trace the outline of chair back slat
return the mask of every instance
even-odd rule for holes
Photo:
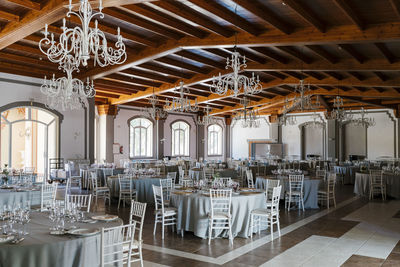
[[[66,200],[67,200],[66,205],[67,206],[71,204],[71,203],[76,204],[80,206],[80,208],[85,208],[88,213],[90,210],[92,194],[86,195],[74,195],[68,194]]]
[[[273,188],[278,187],[280,184],[280,180],[278,179],[266,179],[266,183],[265,192],[267,202],[271,201],[272,200]]]
[[[154,198],[155,205],[155,209],[158,210],[162,210],[162,213],[164,213],[164,205],[163,190],[161,186],[152,185]]]
[[[217,213],[230,214],[231,204],[232,193],[232,189],[227,190],[223,189],[210,189],[211,212],[211,214],[212,218],[216,212]]]
[[[281,192],[282,186],[280,185],[281,186],[273,187],[271,202],[271,213],[274,214],[279,213],[279,204]]]
[[[247,182],[249,188],[255,188],[253,176],[253,174],[252,170],[246,170]]]
[[[57,189],[57,183],[49,184],[44,183],[42,184],[41,193],[41,209],[42,211],[45,210],[45,206],[48,205],[52,205],[55,201]]]
[[[299,192],[303,192],[304,175],[289,175],[289,188],[290,192],[296,191]]]
[[[139,230],[138,236],[138,240],[141,241],[142,239],[142,233],[145,216],[146,211],[147,203],[143,203],[132,200],[131,205],[130,216],[129,220],[129,224],[136,223],[136,226]]]

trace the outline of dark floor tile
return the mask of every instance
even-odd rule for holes
[[[357,255],[353,255],[341,266],[344,267],[376,267],[381,266],[384,261],[383,259],[376,258],[363,256]]]

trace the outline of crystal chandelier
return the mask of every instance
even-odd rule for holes
[[[252,73],[252,77],[250,78],[244,75],[238,73],[247,66],[245,56],[241,56],[239,52],[236,52],[236,48],[232,55],[231,59],[227,58],[227,62],[226,69],[232,68],[233,73],[223,76],[222,76],[220,72],[218,77],[213,76],[212,84],[210,87],[210,91],[219,95],[227,95],[228,90],[232,90],[235,97],[242,93],[246,95],[250,95],[260,93],[262,90],[262,86],[259,79],[259,76],[255,76],[254,72]],[[242,57],[242,63],[240,62]]]
[[[350,113],[352,112],[346,112],[346,111],[343,107],[343,100],[338,94],[334,100],[334,105],[333,103],[334,108],[330,113],[326,112],[325,111],[325,115],[328,120],[337,120],[340,122],[351,120],[352,120],[353,116],[354,115]]]
[[[185,93],[189,93],[188,89],[184,87],[184,85],[183,81],[180,81],[180,85],[179,88],[175,88],[178,92],[180,96],[178,97],[173,97],[171,103],[167,98],[166,103],[164,109],[169,111],[182,112],[197,112],[199,109],[198,104],[196,98],[194,105],[192,105],[192,104],[188,98],[184,96]]]
[[[323,128],[325,124],[324,123],[318,115],[314,112],[312,118],[314,120],[306,122],[301,126],[307,127],[316,128]],[[300,124],[299,127],[301,127]]]
[[[365,108],[362,108],[360,118],[358,118],[351,120],[352,123],[358,126],[371,127],[372,125],[372,127],[376,125],[374,118],[366,118],[366,113],[364,109]]]
[[[107,46],[107,40],[104,33],[98,29],[98,23],[96,19],[94,23],[95,27],[90,29],[90,22],[95,17],[104,18],[102,11],[102,0],[100,0],[99,7],[99,12],[93,12],[92,8],[88,0],[81,0],[78,13],[72,10],[72,0],[69,0],[69,10],[67,13],[67,17],[74,15],[78,17],[82,24],[81,29],[79,26],[72,28],[66,27],[66,20],[64,17],[62,29],[63,33],[60,35],[58,44],[54,39],[54,35],[52,32],[49,40],[48,25],[45,26],[44,38],[40,40],[39,45],[40,50],[48,57],[51,62],[56,63],[60,63],[64,62],[66,56],[73,55],[75,64],[77,68],[81,65],[87,66],[89,58],[93,57],[95,67],[97,63],[100,67],[117,64],[122,64],[126,59],[126,55],[125,46],[118,26],[117,42],[115,44],[115,49]]]
[[[197,120],[197,124],[200,125],[208,125],[217,123],[218,119],[216,117],[208,115],[211,110],[211,108],[207,105],[205,109],[206,113],[206,114],[201,117],[199,116]]]
[[[158,103],[159,102],[157,98],[154,93],[153,94],[149,99],[149,101],[152,106],[143,110],[143,112],[144,112],[154,119],[164,119],[168,116],[168,112],[156,106]]]
[[[45,95],[47,99],[46,103],[46,107],[52,109],[56,109],[60,108],[63,112],[67,109],[73,110],[78,109],[84,107],[88,107],[88,103],[87,98],[92,98],[95,96],[95,92],[94,88],[93,81],[90,82],[88,77],[86,84],[80,80],[72,77],[72,72],[74,69],[74,67],[67,63],[64,67],[60,66],[59,68],[63,68],[67,75],[63,77],[56,79],[54,73],[52,79],[47,80],[46,75],[40,89],[41,93]]]
[[[243,105],[243,109],[239,110],[235,115],[233,119],[236,121],[240,121],[241,123],[242,128],[259,128],[260,126],[260,117],[258,112],[254,110],[249,109],[248,106],[250,102],[245,96],[244,98],[240,100],[241,105]]]
[[[285,105],[285,109],[288,111],[298,110],[299,111],[309,110],[316,109],[320,106],[318,97],[317,95],[317,100],[315,104],[312,101],[312,94],[310,94],[311,90],[310,88],[310,84],[306,85],[305,86],[304,81],[302,78],[296,86],[294,91],[295,95],[293,99],[292,104],[289,105],[288,101],[286,101]]]
[[[281,126],[291,126],[297,124],[297,121],[295,116],[288,116],[287,113],[283,113],[278,119],[278,125]]]

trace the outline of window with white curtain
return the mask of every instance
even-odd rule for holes
[[[172,133],[171,137],[172,139],[172,156],[189,156],[189,134],[190,128],[189,124],[186,123],[182,121],[177,121],[171,125]]]
[[[149,120],[145,118],[137,118],[130,121],[130,158],[137,157],[152,157],[153,130],[153,123]]]
[[[213,124],[208,127],[208,154],[209,156],[218,155],[222,155],[222,127],[216,124]]]

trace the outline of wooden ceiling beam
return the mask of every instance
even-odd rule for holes
[[[366,61],[366,57],[357,51],[352,45],[348,44],[338,44],[338,47],[343,50],[345,51],[351,56],[355,59],[361,64],[365,62]]]
[[[389,77],[382,72],[376,71],[374,72],[373,72],[377,77],[383,81],[385,81],[389,79]]]
[[[337,63],[339,60],[338,58],[332,55],[321,47],[322,46],[314,45],[306,45],[307,48],[323,59],[324,59],[333,64]]]
[[[209,49],[202,49],[205,51],[214,55],[216,55],[222,58],[226,61],[226,59],[231,57],[232,53],[229,52],[224,49],[214,48],[216,49],[212,48],[207,48]]]
[[[236,51],[240,53],[241,55],[246,57],[246,60],[250,60],[261,64],[265,63],[267,60],[263,57],[260,56],[256,54],[251,52],[251,51],[243,49],[244,48],[236,48]],[[234,52],[234,48],[227,48],[228,51]]]
[[[275,78],[282,79],[284,79],[288,77],[288,76],[279,72],[271,71],[263,71],[263,73],[264,73],[271,76]]]
[[[157,81],[159,81],[169,83],[174,83],[178,80],[175,78],[171,77],[154,73],[149,73],[151,72],[143,71],[138,69],[130,68],[132,69],[123,70],[125,71],[119,73],[119,74],[137,77],[142,77]]]
[[[393,107],[393,106],[381,104],[381,101],[375,101],[369,100],[369,101],[361,99],[357,97],[346,96],[342,96],[343,100],[344,99],[350,100],[355,102],[364,104],[369,105],[375,106],[381,108],[387,108],[392,109]]]
[[[324,96],[320,95],[319,98],[319,100],[321,104],[326,110],[331,111],[332,109],[332,108],[327,102]]]
[[[334,0],[335,3],[348,18],[358,27],[361,32],[364,28],[364,24],[357,13],[350,7],[349,2],[350,1],[342,0]]]
[[[202,9],[206,10],[215,15],[230,23],[236,27],[253,35],[257,36],[264,31],[256,25],[249,22],[245,19],[231,11],[227,8],[215,2],[215,0],[210,0],[206,1],[202,0],[188,0]]]
[[[333,27],[325,33],[319,33],[310,27],[298,30],[289,35],[281,34],[280,32],[272,30],[255,37],[247,33],[241,33],[237,34],[237,40],[238,46],[255,47],[259,47],[283,45],[317,45],[337,43],[346,43],[383,42],[386,40],[400,40],[400,23],[394,22],[385,24],[371,25],[361,33],[355,26],[349,25]],[[234,37],[227,38],[211,33],[208,37],[201,39],[194,37],[185,37],[178,41],[174,40],[170,40],[156,48],[148,47],[134,55],[130,55],[124,64],[111,66],[103,68],[98,68],[86,74],[93,79],[108,75],[108,74],[121,71],[154,59],[168,55],[184,49],[213,49],[227,47],[231,47],[235,41]],[[1,47],[1,34],[0,36],[0,49]]]
[[[324,71],[324,73],[338,80],[341,80],[345,78],[341,73],[332,71]]]
[[[346,72],[360,81],[362,81],[366,79],[367,78],[358,72],[354,71],[350,71],[348,72]]]
[[[151,81],[153,80],[149,80],[131,77],[126,76],[118,74],[112,74],[103,78],[104,79],[122,83],[127,84],[132,84],[146,86],[150,86],[157,87],[161,85],[162,83]]]
[[[157,72],[181,78],[188,79],[189,79],[194,76],[194,74],[180,71],[172,68],[169,68],[165,66],[158,64],[156,64],[149,62],[147,63],[146,63],[139,65],[139,67]]]
[[[221,69],[225,68],[226,64],[226,61],[222,62],[213,60],[209,58],[205,57],[189,51],[187,50],[183,50],[178,52],[177,51],[176,55],[193,60],[212,67],[217,68],[221,68]]]
[[[96,96],[104,97],[109,98],[113,98],[117,99],[121,96],[119,95],[108,93],[106,93],[96,90]]]
[[[323,22],[319,20],[313,12],[309,8],[305,6],[297,0],[284,0],[283,3],[288,6],[296,13],[307,22],[317,29],[319,31],[322,33],[325,32],[325,26]]]
[[[7,0],[7,1],[15,4],[26,8],[35,10],[40,11],[41,7],[41,5],[40,3],[28,0]]]
[[[130,95],[135,92],[137,92],[137,90],[129,90],[120,88],[116,88],[112,86],[104,85],[100,82],[102,81],[96,81],[94,82],[96,91],[99,91],[107,93],[111,93],[121,95]]]
[[[22,64],[30,64],[35,65],[42,66],[46,68],[53,69],[57,69],[57,66],[47,61],[42,60],[38,60],[30,57],[17,55],[9,53],[1,52],[0,53],[0,59],[8,60],[11,61],[18,62]]]
[[[389,0],[392,7],[398,18],[400,19],[400,1],[398,0]]]
[[[165,0],[151,3],[161,8],[169,11],[179,16],[189,20],[207,29],[220,35],[226,37],[230,37],[234,35],[234,31],[226,27],[224,27],[213,21],[201,13],[189,8],[184,4],[180,2],[171,0]]]
[[[18,15],[14,14],[4,11],[0,10],[0,19],[13,22],[17,22],[21,19],[20,18]]]
[[[152,22],[139,17],[131,13],[129,14],[118,12],[121,10],[126,12],[126,10],[122,8],[116,9],[118,8],[107,8],[103,10],[103,13],[115,18],[125,23],[133,24],[146,30],[173,39],[178,40],[185,36],[184,34]]]
[[[302,53],[293,49],[293,47],[283,46],[277,46],[276,48],[281,51],[295,58],[300,60],[305,63],[309,64],[313,61]]]
[[[269,9],[262,5],[257,1],[237,0],[233,0],[233,2],[234,2],[255,15],[270,25],[283,33],[288,34],[292,33],[294,28],[290,25],[284,22],[279,18],[271,11]]]
[[[98,83],[102,85],[118,88],[116,89],[125,89],[133,91],[131,92],[143,91],[147,88],[146,87],[137,85],[134,85],[130,84],[130,85],[119,82],[109,80],[99,79],[101,80],[96,80],[96,84]]]
[[[168,26],[176,30],[178,30],[198,38],[202,38],[207,37],[208,33],[182,21],[175,18],[143,4],[137,4],[135,5],[128,5],[121,7],[123,10],[135,13],[144,17],[151,19]]]
[[[210,70],[206,68],[202,67],[198,67],[171,57],[163,57],[155,60],[155,61],[164,63],[170,65],[175,66],[188,70],[198,73],[206,74],[211,71]]]
[[[273,51],[269,48],[263,47],[252,47],[251,50],[253,50],[259,53],[260,53],[269,59],[277,62],[282,64],[286,64],[290,61],[289,60],[281,56]]]
[[[386,58],[389,63],[394,63],[396,60],[396,58],[392,53],[387,47],[386,44],[382,43],[374,43],[374,44],[382,55]]]
[[[303,72],[307,75],[315,78],[319,80],[321,80],[325,78],[326,78],[326,76],[318,72],[310,71],[305,71],[307,72]]]

